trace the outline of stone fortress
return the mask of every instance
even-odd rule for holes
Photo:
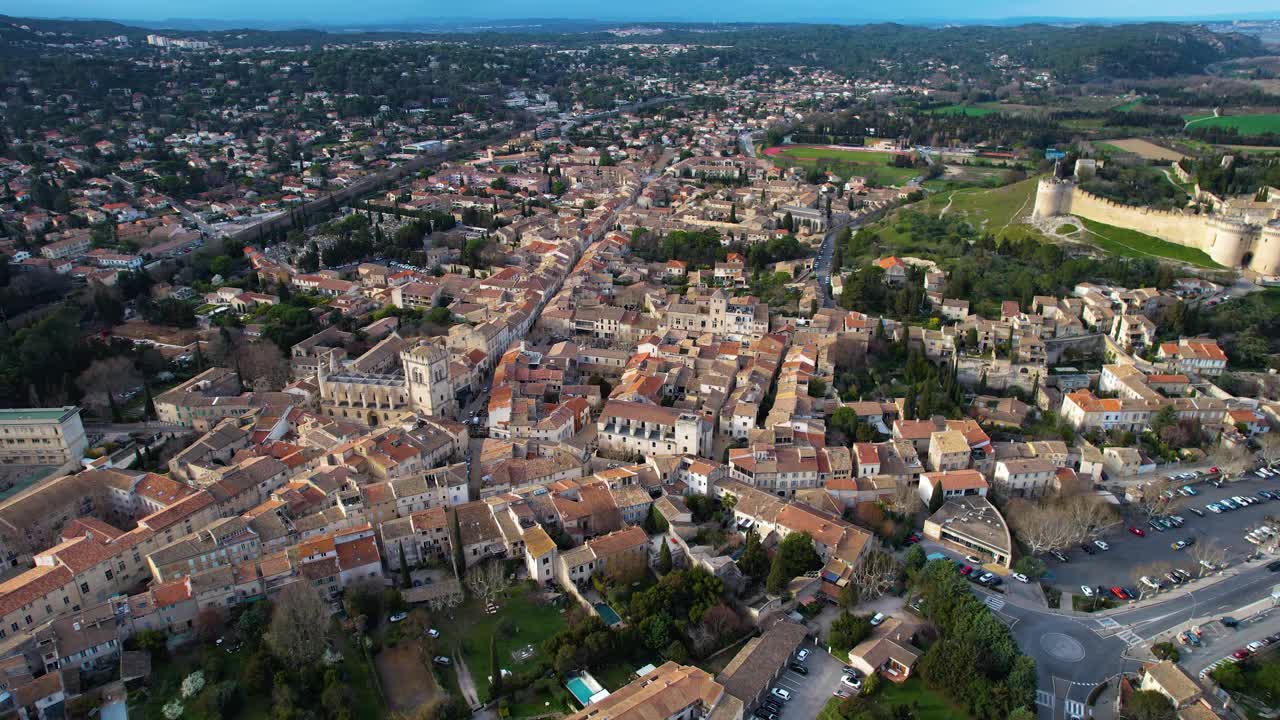
[[[1168,211],[1120,204],[1084,191],[1076,181],[1090,177],[1094,164],[1082,160],[1077,162],[1073,179],[1043,178],[1038,183],[1032,220],[1042,221],[1073,216],[1137,231],[1177,244],[1200,249],[1216,262],[1226,267],[1247,269],[1262,275],[1280,275],[1280,192],[1268,187],[1268,199],[1260,202],[1251,197],[1221,199],[1198,190],[1198,198],[1214,209],[1210,215],[1178,210]]]

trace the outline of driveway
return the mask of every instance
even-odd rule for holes
[[[803,646],[811,651],[805,664],[808,670],[808,675],[802,676],[787,669],[772,686],[788,690],[792,695],[791,700],[785,704],[780,715],[780,720],[810,720],[816,718],[831,696],[840,679],[843,664],[821,647],[807,643]]]

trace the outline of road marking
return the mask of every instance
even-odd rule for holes
[[[1097,619],[1096,622],[1104,629],[1113,629],[1119,627],[1119,623],[1111,617]]]
[[[1036,692],[1036,704],[1045,707],[1053,708],[1054,704],[1054,695],[1048,691],[1037,689]]]
[[[1143,642],[1143,638],[1139,636],[1131,630],[1125,629],[1115,635],[1125,642],[1127,646],[1132,647]]]
[[[983,601],[992,611],[998,611],[1002,609],[1007,602],[1002,598],[988,595],[983,597]]]
[[[1068,699],[1064,701],[1064,710],[1067,717],[1075,720],[1079,720],[1084,717],[1086,707],[1083,702]]]

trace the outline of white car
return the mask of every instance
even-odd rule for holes
[[[870,624],[873,626],[877,626],[883,623],[887,618],[883,613],[876,612],[870,620]]]
[[[772,696],[784,702],[788,702],[791,698],[791,692],[785,689],[776,687],[771,690]]]
[[[796,656],[796,660],[802,663],[806,661],[810,654],[810,651],[807,649],[802,649],[797,652]]]
[[[845,675],[841,679],[841,684],[853,690],[858,691],[862,688],[862,680],[857,677]]]
[[[426,634],[432,639],[436,639],[440,637],[440,632],[436,629],[432,628],[427,630]]]
[[[979,566],[983,564],[982,560],[978,557],[974,555],[968,555],[964,558],[968,563],[975,566]]]
[[[1212,571],[1216,569],[1213,563],[1203,559],[1199,561],[1200,565],[1206,569]]]
[[[1094,541],[1094,544],[1099,548],[1105,551],[1109,550],[1109,544],[1102,540],[1099,539]]]
[[[1029,579],[1026,575],[1019,573],[1015,573],[1010,574],[1013,578],[1023,583],[1029,583]]]
[[[1082,593],[1085,597],[1093,597],[1095,593],[1094,589],[1087,585],[1080,586]]]
[[[1221,514],[1222,510],[1219,505],[1215,503],[1207,504],[1205,508],[1216,514]]]
[[[1158,590],[1162,587],[1159,582],[1148,576],[1144,576],[1140,578],[1140,582],[1144,585],[1154,590]]]
[[[394,614],[389,617],[389,621],[392,623],[398,623],[406,619],[409,615],[405,612],[404,612]]]

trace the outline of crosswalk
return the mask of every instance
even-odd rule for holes
[[[1105,630],[1115,629],[1119,627],[1119,623],[1115,619],[1108,617],[1096,619],[1096,621],[1101,628]]]
[[[1129,629],[1124,629],[1115,635],[1127,644],[1128,647],[1132,647],[1141,643],[1144,641],[1142,637],[1138,636],[1136,633]]]
[[[1064,712],[1066,717],[1072,720],[1080,720],[1084,717],[1086,710],[1086,704],[1080,701],[1068,699],[1064,701]]]
[[[983,601],[992,611],[1000,611],[1005,606],[1006,602],[1003,598],[989,595],[983,597]]]
[[[1053,694],[1046,690],[1036,689],[1036,704],[1040,706],[1052,708],[1054,705],[1054,698]]]

